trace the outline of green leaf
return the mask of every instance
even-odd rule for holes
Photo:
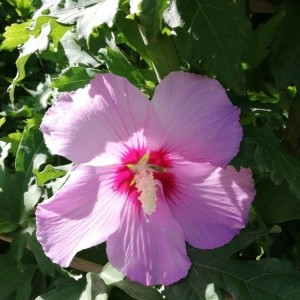
[[[289,187],[292,193],[300,200],[300,162],[287,152],[281,145],[279,141],[272,131],[265,128],[250,128],[246,127],[244,130],[245,136],[258,145],[255,151],[255,160],[258,167],[262,170],[269,172],[272,180],[276,183],[281,183],[283,178],[289,183]]]
[[[241,230],[241,232],[237,236],[233,238],[231,242],[221,247],[217,248],[213,250],[215,255],[219,257],[229,257],[234,255],[240,251],[245,249],[259,238],[260,235],[265,234],[264,229],[262,229],[258,228],[254,230],[246,228],[245,228]]]
[[[102,49],[101,52],[100,57],[104,60],[110,72],[126,78],[132,83],[137,86],[143,87],[145,85],[143,76],[142,75],[138,69],[134,66],[132,64],[126,56],[116,47],[115,50],[111,49],[112,48]]]
[[[119,30],[121,31],[126,42],[133,50],[139,53],[147,63],[150,66],[152,66],[151,62],[149,59],[148,52],[137,24],[138,23],[133,20],[126,18],[125,12],[119,11],[116,17],[116,19],[115,23]]]
[[[270,51],[269,47],[277,31],[279,26],[283,19],[285,15],[284,11],[281,11],[267,22],[256,29],[253,34],[248,47],[247,47],[245,52],[243,56],[244,62],[247,63],[248,67],[252,69],[257,68],[262,61],[266,58]]]
[[[46,153],[48,153],[47,149],[44,143],[43,136],[39,129],[34,126],[28,128],[26,127],[23,132],[22,137],[17,154],[16,158],[15,165],[16,170],[22,172],[26,173],[26,177],[32,175],[32,169],[38,169],[41,164],[45,163],[47,157]]]
[[[277,32],[277,35],[272,46],[272,53],[271,66],[273,73],[278,88],[285,88],[290,85],[296,84],[298,89],[300,88],[300,25],[298,16],[300,12],[300,1],[287,0],[283,2],[283,7],[285,10],[286,14],[281,27]]]
[[[273,259],[263,259],[259,261],[241,261],[234,259],[222,257],[215,255],[214,251],[208,251],[193,249],[187,251],[193,264],[187,278],[166,288],[166,292],[167,298],[174,300],[180,299],[199,300],[207,299],[206,295],[212,284],[226,291],[235,299],[250,300],[281,300],[294,300],[300,298],[300,288],[299,283],[300,277],[300,273],[292,267],[290,262]]]
[[[166,0],[143,0],[141,3],[140,21],[142,26],[143,26],[145,37],[146,35],[147,40],[152,41],[150,40],[155,40],[162,28],[162,21],[163,13],[168,6],[170,1]]]
[[[29,16],[32,11],[33,7],[32,6],[32,1],[30,0],[5,0],[8,2],[13,6],[15,7],[16,11],[17,12],[19,16],[23,17],[25,19]]]
[[[59,300],[57,299],[73,300],[77,299],[86,300],[81,298],[82,293],[83,294],[86,284],[84,280],[76,280],[69,278],[68,279],[64,279],[58,280],[55,282],[55,288],[46,293],[42,294],[34,300]]]
[[[27,236],[26,229],[24,230],[22,229],[16,232],[16,233],[13,237],[10,247],[10,252],[14,259],[19,263],[23,257],[27,242]]]
[[[168,36],[162,35],[158,35],[155,42],[151,42],[146,45],[147,52],[149,57],[153,63],[155,69],[158,74],[158,79],[162,79],[171,72],[180,70],[180,68],[177,55],[176,50],[172,42]]]
[[[72,0],[68,1],[54,0],[42,0],[43,4],[41,8],[36,12],[34,18],[36,18],[47,13],[48,15],[57,18],[58,23],[71,24],[76,24],[76,30],[80,39],[83,37],[87,40],[89,36],[92,32],[93,28],[101,25],[106,23],[110,27],[113,25],[115,16],[117,12],[119,0]]]
[[[38,186],[42,186],[47,182],[53,179],[59,178],[64,176],[66,173],[66,171],[56,168],[51,165],[47,165],[42,172],[40,172],[36,169],[33,169],[33,173],[35,174],[37,181]]]
[[[124,13],[121,12],[117,15],[116,24],[123,34],[124,38],[126,42],[133,50],[138,52],[149,66],[151,67],[153,74],[160,80],[172,71],[176,71],[180,69],[179,60],[177,54],[176,49],[172,41],[169,36],[160,34],[155,36],[153,39],[149,39],[145,36],[144,27],[136,25],[138,24],[131,19],[126,19]],[[112,46],[110,45],[113,50],[117,50]]]
[[[233,159],[230,163],[232,165],[238,170],[242,167],[248,168],[251,166],[252,168],[255,164],[254,159],[254,152],[256,148],[256,144],[252,141],[248,139],[243,139],[240,144],[240,146],[238,154]]]
[[[295,219],[300,219],[300,203],[298,199],[290,192],[288,184],[285,182],[279,185],[275,185],[270,179],[266,178],[256,183],[256,189],[257,193],[255,199],[254,206],[262,217],[265,223],[270,225],[279,223]]]
[[[201,70],[199,62],[205,62],[211,68],[211,72],[215,74],[229,87],[241,94],[244,90],[244,74],[242,70],[242,55],[248,44],[248,40],[250,32],[250,24],[249,19],[246,13],[246,4],[244,0],[233,1],[229,0],[220,1],[216,0],[177,0],[172,5],[169,11],[166,12],[165,17],[166,22],[175,30],[176,34],[174,38],[179,54],[188,61],[188,63]]]
[[[11,298],[18,300],[28,300],[31,292],[31,282],[36,269],[35,266],[23,265],[20,269],[14,260],[8,255],[0,255],[0,270],[1,268],[0,277],[0,299],[4,299],[8,296],[14,292],[18,292],[16,294],[16,298]]]
[[[96,75],[99,71],[95,69],[82,67],[71,67],[65,70],[56,78],[52,81],[51,87],[53,88],[57,88],[62,92],[67,92],[76,90],[83,87],[89,83]]]
[[[163,299],[161,294],[155,289],[151,287],[147,287],[135,282],[129,281],[128,279],[124,279],[124,280],[114,283],[113,286],[119,288],[133,298],[139,300],[161,300]]]
[[[33,173],[32,169],[38,169],[40,165],[45,163],[47,158],[48,151],[44,143],[42,133],[34,126],[29,127],[25,127],[16,157],[15,163],[15,167],[18,172],[24,172],[23,183],[19,191],[23,194],[22,204],[22,209],[21,216],[19,222],[23,223],[29,218],[30,218],[35,206],[42,196],[42,192],[40,188],[36,185],[32,185]]]
[[[54,276],[55,271],[60,269],[60,267],[52,262],[44,253],[44,252],[41,246],[38,242],[36,238],[35,233],[30,233],[26,232],[26,238],[31,250],[33,253],[37,261],[39,269],[40,269],[43,274],[50,276]]]
[[[32,108],[26,105],[22,105],[22,106],[18,108],[16,107],[11,107],[7,108],[4,112],[1,112],[1,115],[8,116],[15,118],[28,118],[32,117]]]
[[[24,174],[19,172],[11,173],[4,165],[3,161],[0,161],[0,200],[1,204],[0,217],[0,232],[10,232],[15,230],[22,224],[26,222],[28,218],[30,218],[34,208],[41,196],[41,190],[35,185],[31,185],[32,183],[33,175],[31,171],[35,165],[36,169],[39,165],[45,161],[46,155],[42,153],[42,149],[46,150],[41,134],[35,127],[25,128],[23,135],[18,151],[16,160],[18,160],[19,168],[23,170]],[[0,141],[0,145],[2,149],[1,157],[5,158],[4,149],[7,154],[7,144]]]
[[[117,18],[116,23],[117,25],[123,33],[126,40],[135,51],[138,51],[152,69],[154,70],[159,81],[172,71],[180,70],[179,62],[175,46],[169,36],[160,34],[162,15],[167,6],[169,1],[152,1],[144,0],[141,4],[141,11],[139,12],[140,18],[142,24],[138,26],[133,20],[128,20],[120,13]]]
[[[23,44],[28,40],[30,36],[29,27],[31,23],[32,22],[24,22],[26,23],[16,24],[12,24],[12,25],[5,28],[5,32],[3,35],[5,38],[0,47],[0,50],[12,50]]]
[[[194,283],[189,281],[190,275],[188,277],[166,288],[167,299],[187,299],[196,300],[201,299],[205,300],[210,299],[216,300],[223,299],[219,291],[220,287],[216,286],[216,282],[212,279],[208,282],[204,278]],[[226,259],[229,257],[235,257],[237,253],[245,249],[250,245],[254,243],[264,231],[259,229],[255,230],[245,228],[229,243],[221,247],[217,248],[213,250],[202,251],[209,254],[210,252],[214,258],[222,259]],[[192,266],[189,274],[195,274],[193,273],[198,271]],[[194,248],[190,248],[187,252],[193,251]],[[195,251],[199,251],[196,248]],[[195,287],[192,286],[195,284]]]
[[[30,236],[34,233],[36,228],[35,224],[35,220],[36,219],[32,218],[28,220],[26,220],[26,225],[23,224],[22,228],[16,232],[13,236],[12,241],[10,247],[10,252],[13,257],[17,263],[22,263],[23,256],[25,252],[25,249],[29,247],[30,243],[27,241],[29,240],[28,236]]]
[[[1,156],[0,163],[0,207],[1,205],[0,214],[0,233],[6,233],[11,232],[15,230],[19,227],[20,211],[20,204],[22,200],[22,195],[19,189],[22,185],[23,179],[19,174],[12,174],[7,169],[4,164],[4,160],[8,154],[9,149],[9,145],[4,142],[0,141]]]

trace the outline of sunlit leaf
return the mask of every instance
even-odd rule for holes
[[[42,186],[47,182],[53,179],[59,178],[64,176],[66,173],[66,171],[56,168],[51,165],[47,165],[42,172],[40,172],[36,169],[33,169],[33,173],[35,174],[37,180],[37,184],[40,186]]]
[[[86,288],[81,296],[80,300],[88,299],[93,300],[106,300],[108,299],[108,295],[106,286],[104,282],[98,274],[91,273],[87,273],[86,275],[87,283]]]
[[[124,279],[125,277],[122,273],[113,267],[111,267],[113,266],[109,263],[104,266],[100,276],[107,285],[113,284]]]
[[[96,67],[100,65],[100,61],[98,61],[96,57],[89,53],[84,49],[81,46],[77,40],[78,40],[78,36],[76,33],[68,31],[63,37],[60,41],[62,45],[66,55],[67,56],[69,65],[72,66],[83,65],[91,67]]]
[[[106,284],[110,287],[116,287],[122,290],[134,299],[141,300],[162,300],[162,295],[155,289],[151,287],[146,287],[138,283],[127,280],[129,279],[124,279],[125,277],[121,272],[112,267],[113,266],[109,263],[104,266],[100,276]]]
[[[118,8],[119,0],[103,0],[97,2],[100,2],[94,5],[95,6],[89,7],[84,9],[82,17],[77,21],[77,30],[79,38],[83,37],[87,40],[94,27],[100,26],[105,23],[110,27],[113,25],[115,16]]]
[[[46,14],[53,17],[57,18],[58,22],[66,24],[76,24],[77,31],[79,38],[83,37],[87,40],[93,29],[93,28],[105,23],[111,27],[113,24],[116,13],[118,8],[119,0],[75,0],[66,1],[54,0],[42,0],[43,4],[39,10],[35,14],[35,19],[41,15]]]
[[[22,47],[19,57],[16,62],[17,70],[17,74],[9,88],[10,101],[14,102],[14,91],[17,83],[26,77],[25,65],[28,59],[34,52],[38,51],[42,51],[46,50],[49,41],[48,37],[51,31],[50,23],[46,23],[43,27],[39,36],[37,37],[31,36],[25,43]]]
[[[14,102],[14,95],[16,84],[26,77],[26,73],[25,66],[30,56],[36,52],[41,52],[45,51],[48,47],[50,41],[50,37],[52,38],[53,46],[56,48],[62,36],[69,30],[69,26],[66,26],[59,24],[51,18],[42,16],[35,20],[34,26],[26,37],[26,40],[22,41],[25,42],[20,49],[20,54],[16,62],[17,74],[9,88],[9,93],[11,102]]]
[[[7,137],[3,137],[1,140],[7,143],[10,143],[11,147],[10,148],[10,152],[12,152],[14,156],[15,156],[18,150],[20,142],[22,137],[22,133],[18,131],[17,132],[9,133]]]
[[[26,42],[29,39],[30,35],[28,29],[31,23],[32,22],[24,22],[26,23],[16,24],[12,24],[12,25],[5,28],[5,33],[2,35],[6,38],[5,39],[0,46],[0,50],[12,50],[20,46]]]
[[[5,123],[6,119],[7,118],[4,117],[0,118],[0,127]]]

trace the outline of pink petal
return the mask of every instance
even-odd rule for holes
[[[176,193],[174,193],[168,203],[174,216],[183,228],[187,242],[196,248],[209,249],[218,247],[227,243],[246,225],[251,204],[255,194],[250,169],[242,169],[238,173],[233,167],[229,166],[225,169],[212,167],[210,164],[204,164],[188,163],[175,166],[173,171],[176,178]]]
[[[224,89],[219,82],[213,79],[199,75],[182,72],[174,72],[165,77],[157,87],[152,102],[156,115],[149,129],[149,136],[156,137],[149,140],[149,144],[154,149],[164,149],[168,152],[177,154],[181,156],[186,160],[197,162],[209,162],[218,166],[225,166],[237,153],[242,136],[242,131],[239,121],[239,110],[231,104]]]
[[[37,238],[42,245],[45,253],[55,262],[63,266],[68,266],[76,253],[81,250],[104,242],[110,234],[117,230],[120,223],[120,212],[124,204],[125,197],[112,191],[112,172],[111,168],[96,168],[84,166],[80,166],[74,168],[70,173],[70,177],[62,188],[51,198],[38,205],[36,212],[37,228]]]
[[[156,210],[153,214],[145,217],[142,210],[139,210],[139,206],[130,201],[125,207],[122,216],[121,224],[118,230],[107,239],[107,251],[108,257],[112,265],[132,280],[147,285],[163,284],[168,285],[186,276],[189,268],[191,264],[186,254],[186,249],[183,231],[170,213],[169,209],[165,202],[163,196],[160,192]]]
[[[76,163],[80,163],[87,162],[106,151],[109,143],[113,144],[114,142],[127,141],[134,133],[143,130],[148,108],[150,103],[139,90],[129,83],[127,79],[110,74],[103,74],[98,76],[93,80],[85,88],[80,89],[73,93],[67,93],[61,96],[55,104],[51,107],[43,118],[41,126],[47,147],[55,154],[62,155]],[[106,164],[115,162],[106,160],[102,163]]]

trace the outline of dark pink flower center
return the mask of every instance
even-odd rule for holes
[[[141,191],[137,187],[137,174],[148,174],[148,177],[158,181],[161,183],[166,199],[170,198],[170,194],[174,191],[174,178],[173,174],[167,171],[172,167],[172,161],[165,152],[161,150],[148,152],[147,149],[128,149],[128,152],[122,157],[122,165],[116,170],[114,178],[114,189],[119,192],[128,194],[128,199],[136,204],[140,207],[142,204],[139,198],[141,198]],[[142,173],[139,173],[141,168],[143,169]],[[142,168],[141,166],[141,162],[143,162]],[[148,183],[151,187],[151,182]],[[145,180],[149,180],[146,177]]]

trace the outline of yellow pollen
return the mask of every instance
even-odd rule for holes
[[[140,170],[135,174],[134,178],[135,182],[135,186],[140,194],[138,198],[141,202],[144,213],[149,215],[156,211],[156,206],[157,199],[156,190],[156,183],[152,172],[148,170]]]

